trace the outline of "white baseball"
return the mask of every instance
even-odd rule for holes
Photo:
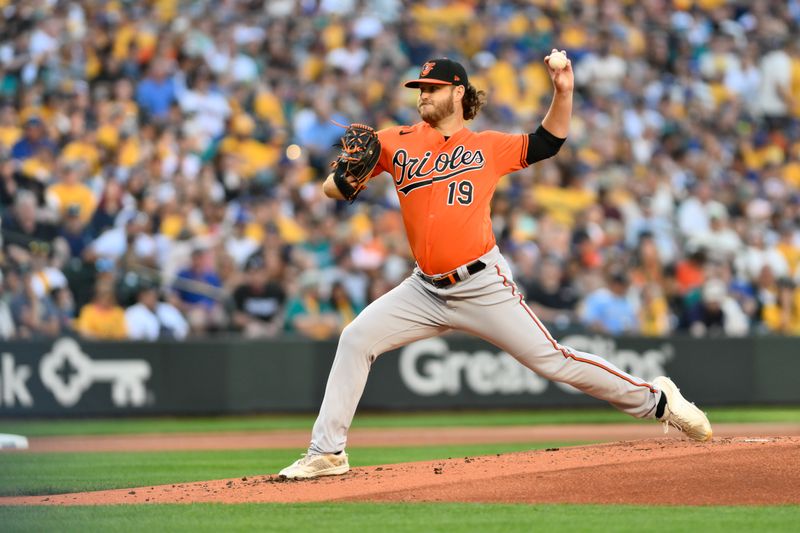
[[[563,52],[555,51],[550,54],[548,63],[550,67],[554,70],[560,70],[566,67],[567,63],[567,57]]]

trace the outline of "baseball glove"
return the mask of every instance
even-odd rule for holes
[[[341,152],[331,164],[334,169],[334,182],[344,197],[351,202],[355,200],[359,193],[366,187],[366,183],[371,176],[380,156],[381,146],[376,132],[370,126],[354,123],[347,128],[344,135],[341,139]]]

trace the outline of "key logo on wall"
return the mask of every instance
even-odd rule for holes
[[[146,381],[151,377],[151,366],[146,360],[92,360],[74,339],[62,338],[55,342],[50,352],[41,359],[39,366],[40,378],[45,387],[51,391],[58,402],[65,407],[74,406],[81,398],[85,391],[95,383],[102,382],[111,382],[112,403],[117,407],[144,406],[147,398]]]

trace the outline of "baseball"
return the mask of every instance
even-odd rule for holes
[[[548,63],[550,68],[554,70],[560,70],[566,67],[567,63],[567,58],[565,53],[559,51],[555,51],[550,54]]]

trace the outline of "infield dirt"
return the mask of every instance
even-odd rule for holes
[[[571,441],[578,442],[612,442],[652,438],[661,434],[661,428],[653,424],[591,424],[561,425],[413,428],[352,428],[348,436],[348,445],[358,447],[384,447],[427,446],[455,444],[523,443]],[[287,430],[236,432],[176,433],[117,435],[96,435],[33,437],[29,439],[31,452],[98,452],[245,449],[307,448],[309,441],[309,430]],[[760,423],[740,424],[722,423],[714,425],[714,436],[719,437],[760,436],[800,436],[800,423]],[[678,430],[672,429],[669,437],[678,437]]]
[[[286,481],[274,476],[267,476],[59,495],[0,498],[0,505],[32,504],[77,505],[217,502],[222,503],[356,501],[549,503],[594,503],[680,505],[753,505],[800,504],[800,436],[754,437],[724,437],[702,444],[672,437],[477,457],[461,457],[444,460],[355,468],[346,475],[305,481]]]

